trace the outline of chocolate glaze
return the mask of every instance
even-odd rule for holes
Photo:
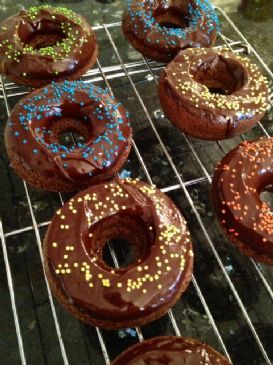
[[[98,176],[115,166],[119,160],[129,148],[132,133],[127,113],[120,103],[115,100],[107,90],[79,81],[67,82],[61,83],[54,83],[31,93],[24,98],[16,105],[11,114],[5,130],[5,141],[8,153],[12,161],[20,163],[28,171],[34,170],[46,178],[54,177],[73,184],[81,188],[88,186]],[[86,142],[80,143],[75,146],[67,147],[58,142],[58,126],[60,131],[80,128],[86,136]],[[72,128],[69,126],[72,119]]]
[[[188,49],[177,55],[173,61],[168,64],[162,72],[161,79],[163,84],[162,87],[166,94],[178,104],[178,108],[186,111],[200,122],[199,129],[202,129],[202,121],[204,121],[204,129],[211,128],[213,135],[213,128],[215,128],[216,139],[229,138],[242,133],[262,118],[266,110],[268,91],[267,82],[266,78],[262,76],[257,66],[251,63],[249,59],[237,55],[230,52],[225,49],[220,50],[212,49]],[[175,124],[183,129],[183,124],[187,124],[187,120],[180,120],[178,114]],[[203,136],[195,136],[200,138]]]
[[[111,365],[189,365],[231,365],[229,361],[223,356],[207,345],[196,341],[196,340],[188,338],[167,336],[165,337],[156,337],[140,343],[130,348],[118,357]]]
[[[257,260],[273,263],[273,222],[272,213],[268,204],[264,202],[260,199],[260,193],[273,183],[273,166],[272,162],[273,148],[273,138],[262,138],[255,141],[249,142],[244,142],[228,153],[219,164],[216,169],[213,179],[212,192],[213,201],[215,209],[221,223],[229,234],[235,241],[239,241],[243,246],[242,250],[247,254],[254,256]]]
[[[97,47],[95,35],[92,29],[83,17],[65,8],[57,7],[42,6],[30,8],[29,11],[22,10],[17,14],[8,18],[0,24],[0,72],[6,74],[7,76],[11,75],[21,79],[38,80],[50,80],[62,77],[67,77],[81,69],[89,62]],[[46,45],[46,34],[51,39],[59,40],[63,37],[65,45],[63,46],[57,44],[50,49],[45,50]],[[42,47],[36,49],[33,40],[36,36],[40,36],[45,33],[44,41]],[[32,45],[33,49],[28,48]]]
[[[92,187],[77,195],[61,208],[54,217],[48,229],[44,242],[44,255],[48,278],[57,297],[63,303],[69,303],[72,314],[80,316],[84,314],[92,319],[112,322],[117,327],[124,327],[128,323],[137,323],[138,320],[154,313],[168,305],[177,296],[184,281],[188,282],[192,269],[193,253],[189,235],[184,218],[169,198],[154,187],[135,180],[126,179],[124,180],[115,180],[107,184],[102,184]],[[102,259],[102,244],[107,243],[100,239],[103,234],[99,229],[103,224],[108,233],[106,240],[114,233],[117,228],[113,222],[114,218],[120,218],[120,225],[129,220],[136,221],[145,234],[148,243],[145,254],[130,266],[126,268],[115,269],[107,266]],[[71,250],[67,250],[67,246],[72,246]]]
[[[190,1],[178,0],[127,0],[128,5],[123,18],[123,27],[126,37],[131,37],[139,43],[139,48],[146,47],[151,50],[156,50],[161,56],[162,60],[170,60],[182,49],[189,47],[210,47],[215,41],[219,27],[217,15],[211,5],[207,0],[194,0]]]

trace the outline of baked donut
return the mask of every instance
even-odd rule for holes
[[[167,62],[173,59],[180,50],[190,47],[209,47],[213,45],[217,36],[219,29],[219,22],[215,11],[207,0],[127,0],[127,9],[124,13],[122,26],[124,35],[132,45],[136,49],[145,56],[158,61]]]
[[[22,99],[14,108],[5,129],[5,142],[8,155],[12,166],[20,177],[33,186],[43,190],[64,192],[82,189],[92,184],[98,183],[110,178],[118,171],[125,161],[130,151],[131,145],[132,132],[127,113],[120,103],[113,98],[108,90],[80,81],[66,81],[62,83],[55,83],[36,90]],[[62,137],[70,132],[82,137],[68,145],[64,142]]]
[[[75,196],[58,211],[48,229],[44,242],[45,271],[53,293],[61,304],[72,314],[90,324],[108,329],[115,329],[143,325],[164,315],[170,307],[177,301],[188,286],[192,273],[193,255],[190,237],[184,218],[170,199],[154,187],[145,183],[128,178],[124,180],[115,179],[111,182],[91,187]],[[118,269],[108,266],[104,259],[104,250],[106,242],[117,239],[126,240],[126,246],[131,245],[134,252],[133,264]]]
[[[253,258],[258,261],[268,264],[273,264],[273,215],[269,205],[264,201],[261,200],[260,194],[265,191],[272,190],[273,178],[273,138],[262,138],[255,141],[242,143],[226,155],[216,168],[213,178],[212,187],[212,197],[215,210],[221,224],[234,244],[245,254]]]
[[[203,140],[220,140],[236,136],[245,132],[261,119],[266,111],[268,90],[266,78],[261,75],[257,66],[251,63],[249,59],[232,53],[224,49],[220,50],[214,49],[188,49],[178,54],[162,71],[159,83],[159,95],[162,108],[171,122],[187,134]]]
[[[164,336],[160,337],[157,337],[146,340],[131,347],[120,355],[111,365],[142,365],[146,364],[157,365],[230,365],[232,364],[222,355],[209,346],[190,338],[170,336]]]
[[[77,79],[89,69],[95,63],[98,52],[98,48],[95,35],[89,24],[83,17],[64,7],[54,7],[47,5],[32,7],[8,18],[0,24],[0,72],[16,83],[23,84],[33,87],[38,87],[50,83],[52,80],[59,81],[66,79]]]

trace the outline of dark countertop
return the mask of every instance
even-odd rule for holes
[[[109,30],[124,62],[129,64],[129,72],[161,137],[183,180],[189,182],[187,188],[195,208],[203,221],[204,226],[222,261],[226,275],[222,270],[201,227],[198,223],[187,198],[180,188],[168,193],[183,212],[188,222],[193,239],[195,255],[195,278],[235,365],[264,365],[265,361],[248,325],[245,314],[241,310],[225,275],[231,280],[269,356],[273,362],[273,312],[272,299],[262,281],[260,272],[273,289],[273,268],[262,265],[254,266],[250,260],[237,252],[219,228],[215,218],[209,197],[210,187],[184,136],[171,125],[161,112],[153,76],[141,57],[125,40],[119,26],[113,26]],[[59,365],[63,362],[43,274],[37,241],[44,236],[45,230],[43,223],[49,221],[60,203],[59,195],[28,189],[35,220],[39,225],[37,230],[32,230],[33,222],[24,185],[11,169],[6,154],[3,139],[3,133],[7,115],[2,90],[0,85],[0,186],[0,216],[3,222],[7,252],[15,293],[15,298],[25,353],[28,365]],[[116,96],[132,114],[134,138],[154,183],[163,188],[177,184],[178,180],[153,132],[147,115],[123,70],[104,29],[97,29],[97,35],[100,47],[99,59]],[[273,71],[272,47],[273,31],[273,0],[248,0],[256,6],[238,11],[239,0],[214,0],[215,4],[222,7]],[[96,329],[85,325],[72,317],[56,303],[56,310],[66,351],[70,365],[100,365],[105,364]],[[0,20],[25,7],[43,4],[64,5],[86,16],[92,25],[120,22],[125,1],[115,0],[34,1],[22,0],[18,3],[11,0],[0,0]],[[224,352],[214,331],[195,286],[191,284],[188,290],[178,303],[172,308],[180,331],[183,335],[195,337]],[[8,284],[6,278],[7,262],[0,253],[0,329],[0,364],[14,365],[21,364],[10,301]],[[209,174],[213,173],[214,164],[227,152],[242,140],[238,137],[221,143],[190,140],[198,157]],[[117,356],[121,351],[137,341],[136,332],[132,329],[115,332],[101,331],[111,360]],[[141,329],[145,338],[153,336],[175,334],[169,318],[165,317]],[[147,178],[133,150],[125,167],[135,177]],[[6,82],[9,104],[12,108],[26,89],[15,87]],[[221,17],[224,34],[232,40],[239,40],[238,35]],[[269,134],[273,135],[272,111],[268,111],[262,123]],[[106,86],[95,67],[88,77],[101,86]],[[263,134],[259,126],[245,134],[243,138],[252,139]],[[160,71],[160,65],[151,62],[152,69],[157,76]],[[70,194],[62,197],[66,201]],[[242,49],[239,44],[235,49]],[[259,62],[253,57],[254,62]]]

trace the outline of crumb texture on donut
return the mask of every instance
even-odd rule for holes
[[[6,148],[12,165],[17,173],[30,184],[39,188],[54,191],[71,191],[83,188],[110,178],[120,169],[130,152],[132,131],[130,126],[129,115],[119,102],[105,89],[79,81],[67,82],[61,83],[53,83],[30,94],[20,101],[13,110],[6,126],[5,135]],[[67,145],[62,139],[63,135],[70,137],[70,141]],[[72,138],[74,135],[79,137],[78,139]]]
[[[0,24],[0,72],[16,82],[36,87],[41,86],[53,80],[60,80],[64,78],[78,78],[89,68],[93,66],[98,52],[98,48],[95,35],[87,21],[80,15],[75,13],[71,10],[64,7],[54,7],[47,5],[34,6],[10,17]]]
[[[170,199],[153,186],[129,178],[124,180],[116,180],[89,188],[73,198],[58,211],[49,227],[44,242],[44,252],[46,273],[53,292],[62,305],[74,315],[89,323],[106,328],[111,329],[142,325],[164,315],[172,304],[176,302],[188,286],[192,274],[193,255],[189,232],[185,220]],[[105,262],[103,251],[108,241],[122,239],[134,248],[134,261],[125,267],[115,268]]]
[[[260,198],[261,192],[272,191],[273,177],[272,171],[273,167],[272,157],[273,153],[273,138],[262,138],[255,141],[249,142],[244,142],[227,154],[216,168],[213,179],[212,192],[213,201],[217,215],[221,224],[232,239],[232,242],[245,254],[252,257],[257,260],[269,264],[273,264],[273,216],[272,211],[268,203]]]
[[[172,122],[186,133],[200,139],[211,140],[219,140],[229,138],[243,133],[249,129],[262,118],[266,110],[268,93],[268,81],[260,72],[257,66],[247,58],[232,53],[226,49],[188,49],[178,54],[173,61],[168,64],[162,72],[159,84],[159,95],[161,104],[165,113]]]
[[[123,21],[123,31],[125,35],[134,47],[146,56],[161,61],[166,61],[170,60],[182,49],[190,47],[209,47],[213,45],[219,30],[219,22],[215,11],[208,0],[194,0],[189,2],[184,0],[176,1],[169,0],[165,1],[147,0],[127,0],[127,9],[124,14]]]
[[[111,365],[138,365],[149,364],[158,365],[163,364],[162,360],[164,360],[164,364],[179,365],[232,365],[225,357],[209,346],[194,339],[184,337],[166,336],[156,337],[146,340],[131,347],[120,355]]]

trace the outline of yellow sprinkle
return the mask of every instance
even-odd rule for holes
[[[66,273],[71,273],[71,270],[70,269],[66,269]]]
[[[146,291],[148,290],[144,289],[141,291],[146,294],[148,292]]]
[[[58,270],[57,268],[55,271],[56,274],[59,274],[60,272],[59,268]]]
[[[159,288],[157,289],[162,289],[162,285],[160,284],[159,283],[157,287]]]
[[[93,283],[89,283],[89,287],[93,287]]]
[[[61,215],[61,219],[64,220],[65,218],[65,216],[63,215]]]
[[[122,283],[117,283],[117,287],[121,288],[122,287]]]
[[[57,242],[53,242],[52,245],[52,247],[56,247],[55,248],[58,246]]]
[[[62,257],[64,257],[64,259],[68,259],[68,255],[66,254]]]
[[[79,265],[76,261],[73,265],[76,269]]]
[[[98,278],[103,278],[103,275],[102,274],[98,274]]]

